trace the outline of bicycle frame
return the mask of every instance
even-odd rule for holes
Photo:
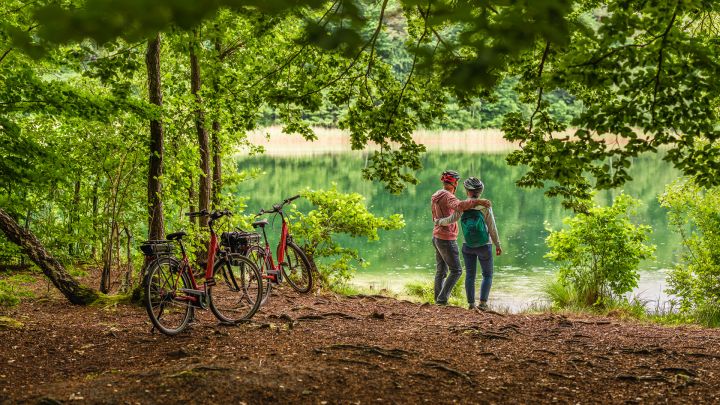
[[[196,280],[184,246],[181,240],[177,240],[182,252],[182,258],[180,266],[180,270],[176,276],[174,288],[177,289],[183,272],[189,273],[192,287],[192,291],[186,291],[198,295],[188,295],[175,298],[182,301],[189,301],[195,303],[201,298],[205,296],[208,286],[215,285],[214,274],[214,266],[216,257],[219,252],[218,245],[218,238],[212,226],[214,220],[210,219],[209,225],[211,237],[208,246],[208,255],[205,273],[205,282],[203,286],[199,286]]]
[[[262,228],[265,245],[264,249],[265,251],[265,255],[269,268],[272,272],[271,274],[263,275],[262,277],[278,282],[282,280],[282,273],[280,265],[284,261],[285,257],[286,242],[289,236],[289,229],[283,213],[282,211],[278,211],[282,221],[280,240],[276,248],[277,264],[275,263],[267,236],[265,227]]]

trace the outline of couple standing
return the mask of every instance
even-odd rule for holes
[[[434,284],[435,303],[439,305],[446,305],[452,290],[462,273],[457,242],[458,226],[456,222],[460,219],[465,240],[462,247],[462,251],[466,269],[465,287],[469,308],[487,309],[487,301],[492,283],[493,265],[492,246],[495,245],[496,256],[502,253],[490,201],[479,197],[484,190],[484,184],[475,177],[467,178],[463,184],[469,199],[461,201],[455,195],[460,177],[456,171],[449,170],[442,173],[441,178],[443,188],[434,193],[431,199],[432,218],[435,224],[433,232],[433,243],[436,253],[436,272]],[[475,284],[478,260],[482,269],[482,279],[479,305],[475,305]]]

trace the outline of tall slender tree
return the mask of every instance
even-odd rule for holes
[[[208,210],[210,205],[211,184],[212,176],[210,164],[210,158],[209,137],[208,132],[205,126],[205,116],[202,104],[202,99],[200,92],[202,86],[200,66],[197,50],[198,46],[198,34],[195,30],[192,36],[192,40],[190,46],[191,92],[195,96],[196,108],[194,112],[195,118],[195,124],[198,140],[198,145],[200,156],[200,175],[198,183],[198,206],[199,210]],[[200,226],[208,226],[208,217],[200,217]]]
[[[161,195],[162,191],[162,185],[164,142],[162,119],[159,115],[150,120],[150,149],[148,179],[148,239],[163,239],[164,227],[163,207]],[[159,33],[153,38],[148,40],[146,55],[149,101],[158,107],[162,107],[162,95],[160,61],[161,37]]]

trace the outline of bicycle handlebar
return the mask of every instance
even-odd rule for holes
[[[184,215],[193,218],[195,217],[210,216],[212,220],[218,219],[224,216],[231,216],[232,212],[226,209],[225,210],[208,212],[207,210],[203,210],[194,212],[189,212]]]
[[[282,203],[276,204],[273,205],[272,209],[262,209],[254,216],[256,217],[265,214],[269,214],[279,212],[283,206],[295,200],[300,197],[300,195],[296,195],[291,197],[290,197],[282,201]]]

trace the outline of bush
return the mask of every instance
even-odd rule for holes
[[[565,286],[572,287],[572,294],[577,294],[578,304],[585,306],[607,306],[609,300],[620,297],[637,286],[639,276],[637,269],[641,260],[651,258],[656,246],[646,244],[651,230],[649,226],[632,224],[630,217],[639,201],[621,193],[615,200],[611,207],[594,207],[589,209],[587,213],[580,213],[563,221],[569,228],[551,232],[546,241],[551,251],[544,257],[560,263],[559,280]]]
[[[293,209],[291,220],[292,233],[312,260],[316,262],[323,283],[327,286],[346,283],[352,276],[355,270],[355,264],[367,265],[361,258],[357,250],[341,246],[335,239],[339,235],[348,235],[352,237],[365,237],[371,241],[379,240],[378,229],[393,230],[402,228],[405,224],[401,214],[395,214],[385,218],[376,216],[369,212],[365,204],[365,198],[357,193],[346,194],[338,192],[335,185],[329,190],[305,191],[301,195],[310,201],[316,208],[305,214]]]
[[[406,293],[411,297],[418,298],[424,302],[434,303],[434,281],[428,281],[426,282],[418,281],[407,283],[404,288]],[[465,295],[464,282],[464,274],[458,281],[451,292],[449,302],[450,305],[463,306],[467,305],[467,300]]]
[[[543,291],[546,297],[548,298],[555,308],[570,308],[578,306],[580,301],[577,292],[573,286],[564,284],[559,278],[557,278],[543,286]]]
[[[668,217],[671,229],[681,234],[683,251],[678,262],[672,270],[668,278],[669,292],[679,298],[679,310],[685,314],[696,313],[699,322],[707,324],[716,323],[720,309],[720,246],[720,188],[705,190],[686,178],[667,186],[663,194],[658,197],[661,205],[668,210]]]

